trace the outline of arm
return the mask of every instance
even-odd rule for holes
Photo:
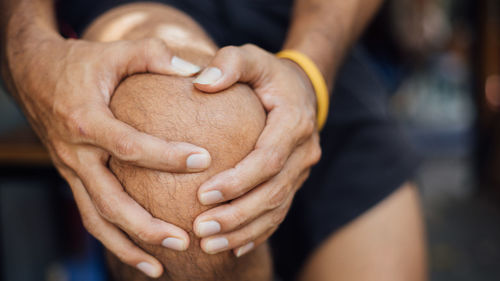
[[[26,52],[30,48],[46,39],[57,37],[55,19],[53,7],[54,3],[50,0],[38,1],[12,1],[4,0],[0,2],[0,50],[2,59],[0,62],[2,76],[10,93],[15,93],[12,74],[10,72],[9,59],[12,60],[15,58],[8,55],[8,49],[15,50],[19,53]],[[24,64],[29,59],[29,56],[18,56],[14,59],[22,59]],[[31,38],[27,41],[25,38]]]
[[[297,0],[294,6],[294,11],[292,21],[283,49],[292,49],[297,50],[305,54],[313,60],[323,74],[331,90],[336,72],[342,61],[344,56],[351,46],[358,38],[375,13],[383,2],[383,0],[356,0],[352,1],[332,0]]]
[[[182,63],[171,54],[163,42],[158,40],[143,40],[100,43],[77,40],[65,40],[57,32],[52,0],[2,0],[0,4],[1,56],[2,74],[11,94],[16,98],[34,129],[47,148],[57,169],[70,185],[86,228],[124,261],[135,265],[140,260],[160,267],[158,261],[133,244],[122,231],[133,237],[154,245],[160,245],[168,238],[176,238],[185,242],[180,244],[163,243],[167,247],[184,250],[190,240],[187,233],[178,227],[153,217],[126,193],[120,183],[107,167],[110,154],[129,163],[160,170],[197,172],[203,170],[209,165],[210,159],[207,150],[186,143],[168,142],[140,132],[128,125],[115,119],[108,106],[113,92],[119,81],[129,74],[139,72],[191,75],[200,68],[187,63]]]
[[[318,162],[321,154],[319,135],[316,129],[316,98],[310,82],[300,67],[291,61],[277,58],[273,55],[253,45],[245,45],[240,47],[227,47],[220,50],[212,61],[207,69],[202,72],[194,82],[197,88],[210,94],[226,88],[238,81],[249,83],[262,102],[267,113],[266,126],[261,134],[253,151],[234,167],[216,175],[202,185],[198,193],[199,200],[204,204],[232,202],[207,211],[200,215],[196,221],[214,220],[220,222],[222,229],[228,236],[242,225],[246,225],[245,232],[249,240],[255,241],[255,246],[266,240],[274,231],[284,218],[294,195],[308,176],[311,166]],[[358,37],[383,0],[296,0],[290,29],[284,47],[298,50],[311,58],[323,74],[331,90],[335,74],[349,48]],[[260,202],[252,206],[241,203],[247,201]],[[271,214],[276,218],[271,221],[265,218]],[[259,194],[254,190],[268,190]],[[235,245],[235,253],[242,249]],[[238,197],[238,202],[231,201]]]

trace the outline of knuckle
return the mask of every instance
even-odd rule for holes
[[[175,149],[166,148],[162,153],[162,159],[166,159],[167,162],[173,164],[177,164],[181,167],[184,163],[183,159],[185,159],[179,155],[177,150]]]
[[[152,243],[155,239],[153,232],[143,228],[144,229],[139,229],[135,231],[135,234],[139,240],[149,243]]]
[[[243,45],[242,44],[241,48],[247,51],[252,52],[259,51],[260,49],[259,47],[254,44],[250,43],[247,43]]]
[[[146,38],[145,40],[141,42],[142,44],[138,47],[142,49],[142,51],[146,58],[151,59],[157,54],[161,53],[162,55],[167,50],[166,46],[163,40],[158,38]]]
[[[277,210],[271,214],[271,224],[274,226],[280,225],[284,219],[286,212],[283,211],[283,209],[278,209],[280,210]]]
[[[226,46],[219,50],[219,53],[223,55],[225,55],[234,56],[239,55],[240,51],[238,47],[234,46]]]
[[[315,140],[311,150],[310,157],[310,162],[311,166],[316,164],[320,161],[322,154],[322,149],[319,143],[319,141]]]
[[[229,46],[222,48],[219,52],[221,57],[225,58],[228,62],[230,62],[238,69],[243,69],[244,65],[244,61],[242,51],[239,47],[233,46]]]
[[[267,166],[269,170],[270,171],[274,174],[278,173],[282,168],[284,164],[285,160],[285,157],[279,153],[277,152],[271,152],[270,154],[269,152],[269,157],[267,162]]]
[[[240,178],[236,176],[235,176],[228,179],[225,185],[221,186],[224,190],[223,191],[225,195],[225,196],[230,197],[240,193],[242,188],[245,186]]]
[[[117,140],[116,145],[116,153],[118,157],[122,160],[132,162],[136,160],[139,152],[139,147],[136,142],[135,142],[129,137],[122,137]]]
[[[271,188],[271,189],[268,195],[268,208],[271,209],[276,209],[280,207],[284,202],[287,196],[287,192],[288,188],[284,187],[280,188],[275,187],[277,188]]]
[[[86,137],[87,135],[87,130],[86,113],[84,110],[78,109],[80,110],[74,110],[71,112],[67,114],[66,121],[66,129],[74,135],[80,137]]]
[[[145,44],[146,48],[150,50],[154,50],[163,49],[165,46],[165,44],[163,40],[159,38],[154,37],[152,38],[147,38]]]
[[[86,230],[93,235],[97,237],[98,237],[98,230],[97,232],[98,226],[97,220],[96,218],[83,213],[81,215],[82,223]]]
[[[119,260],[126,264],[131,264],[131,257],[132,251],[131,247],[127,246],[125,247],[118,247],[114,248],[112,252],[117,256]]]
[[[239,227],[241,225],[245,222],[245,214],[242,212],[240,208],[233,206],[232,210],[228,214],[228,224],[235,227]]]
[[[312,159],[312,163],[313,165],[317,164],[320,160],[322,155],[322,150],[319,144],[318,144],[314,146],[312,156],[311,154]]]
[[[69,167],[72,167],[74,163],[74,159],[73,154],[70,148],[66,145],[62,143],[57,143],[53,145],[53,147],[54,151],[57,156],[61,162],[65,165]]]
[[[314,119],[306,118],[304,118],[303,125],[303,131],[305,136],[311,136],[315,131],[315,124],[316,124]]]
[[[282,223],[286,216],[288,212],[290,206],[291,200],[288,200],[286,204],[282,204],[275,212],[276,219],[275,222],[275,226],[276,226]]]
[[[113,219],[115,217],[114,208],[112,207],[112,203],[108,200],[105,199],[100,196],[95,197],[97,198],[93,198],[94,203],[95,201],[96,208],[98,212],[102,217],[111,222],[112,222],[116,221]]]

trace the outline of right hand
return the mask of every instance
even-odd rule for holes
[[[122,231],[139,240],[177,250],[185,250],[189,243],[189,235],[178,227],[153,217],[126,193],[118,180],[108,168],[107,163],[110,156],[138,166],[172,172],[196,172],[206,169],[210,164],[210,155],[205,149],[186,143],[168,142],[140,132],[116,119],[108,107],[113,93],[119,82],[127,76],[135,73],[150,72],[161,74],[190,76],[198,72],[200,68],[173,57],[162,40],[154,39],[101,43],[78,40],[67,40],[57,37],[42,41],[33,52],[21,52],[16,48],[6,49],[10,64],[8,68],[13,95],[17,98],[32,126],[48,150],[56,168],[70,185],[86,229],[99,240],[124,263],[137,267],[153,278],[160,276],[163,270],[162,265],[153,257],[136,246]]]

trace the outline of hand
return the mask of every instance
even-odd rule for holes
[[[194,223],[194,228],[197,235],[202,237],[201,246],[207,253],[214,253],[232,248],[236,256],[241,256],[269,238],[283,220],[290,206],[295,193],[308,177],[311,166],[319,161],[321,152],[316,124],[316,100],[314,91],[308,78],[299,66],[289,60],[279,59],[273,55],[253,45],[245,45],[241,47],[227,47],[220,50],[210,64],[194,82],[198,89],[210,93],[220,91],[239,81],[248,83],[258,96],[268,114],[265,128],[259,138],[253,151],[233,168],[215,175],[199,188],[198,196],[201,203],[207,205],[223,202],[228,202],[198,215]],[[225,248],[214,249],[215,244],[228,244]]]
[[[107,166],[110,155],[128,163],[153,169],[174,172],[198,172],[210,166],[210,156],[206,150],[187,143],[168,142],[140,132],[116,119],[108,107],[115,88],[123,78],[134,73],[151,72],[162,74],[190,76],[199,71],[198,67],[171,55],[163,41],[156,39],[99,43],[80,40],[64,40],[60,38],[50,38],[37,45],[36,54],[26,54],[15,63],[11,63],[10,68],[15,93],[31,124],[47,148],[57,169],[70,185],[86,228],[122,261],[132,266],[136,266],[150,276],[157,277],[161,275],[163,268],[157,260],[137,247],[120,229],[136,239],[178,250],[187,249],[189,242],[189,235],[178,227],[153,217],[129,196]],[[10,57],[14,58],[20,54],[11,48]]]

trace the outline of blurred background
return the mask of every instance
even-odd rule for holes
[[[423,158],[423,162],[415,180],[421,188],[429,242],[430,276],[432,281],[459,280],[500,280],[500,0],[394,0],[387,3],[362,40],[363,44],[386,83],[392,87],[395,93],[391,100],[392,111]],[[0,279],[9,281],[36,280],[59,281],[106,280],[100,245],[83,230],[70,190],[51,166],[48,157],[12,99],[0,90]]]

